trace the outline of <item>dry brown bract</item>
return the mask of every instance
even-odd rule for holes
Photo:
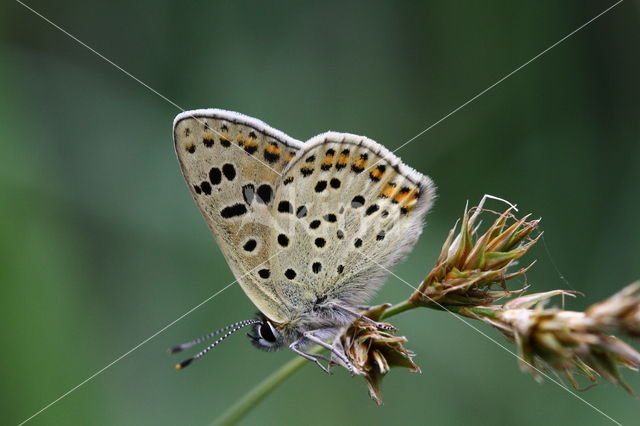
[[[338,350],[345,354],[356,369],[356,374],[361,375],[366,379],[370,395],[378,405],[382,405],[382,398],[380,385],[383,377],[392,367],[402,367],[407,368],[412,372],[420,372],[420,368],[412,361],[413,354],[403,346],[408,340],[402,336],[397,336],[379,328],[369,322],[358,319],[343,331],[334,344]],[[376,322],[385,310],[392,305],[384,304],[369,309],[362,313]]]
[[[640,337],[640,281],[628,286],[604,301],[595,304],[588,308],[586,315],[593,319],[604,328],[625,333],[633,337]]]
[[[549,371],[555,371],[563,375],[577,389],[576,375],[581,375],[594,382],[600,376],[632,393],[631,388],[622,380],[618,367],[625,367],[635,370],[640,369],[640,352],[609,333],[624,333],[632,337],[640,337],[640,282],[633,283],[608,299],[593,305],[584,312],[545,307],[552,296],[574,296],[577,292],[558,290],[521,296],[526,287],[516,291],[508,291],[506,281],[522,275],[532,266],[512,270],[516,263],[539,239],[541,235],[531,236],[539,224],[539,220],[515,219],[510,209],[500,214],[477,207],[465,210],[459,232],[456,226],[451,230],[434,267],[399,312],[421,306],[447,311],[486,322],[497,328],[518,347],[520,368],[539,379]],[[394,335],[364,320],[358,320],[342,331],[334,344],[353,364],[357,374],[364,376],[368,383],[370,394],[377,403],[381,404],[380,381],[393,366],[405,367],[415,372],[421,371],[412,359],[413,355],[404,348],[407,338]],[[492,213],[497,217],[485,232],[480,232],[479,217],[481,213]],[[390,305],[386,304],[372,308],[363,314],[377,322]],[[514,295],[520,295],[514,299],[498,302]]]
[[[636,314],[638,308],[637,285],[632,285],[607,300],[594,305],[585,312],[567,311],[559,309],[548,309],[543,306],[552,296],[571,293],[558,290],[519,297],[506,303],[495,318],[482,318],[497,328],[518,345],[521,369],[530,373],[537,379],[541,379],[541,373],[553,369],[564,375],[575,388],[579,388],[574,376],[577,372],[594,382],[601,376],[633,393],[631,389],[621,378],[617,367],[625,367],[636,370],[640,367],[640,353],[629,345],[605,331],[614,327],[638,329],[637,315],[633,324],[625,314],[634,310],[629,305],[635,304]],[[620,312],[624,321],[619,321]]]
[[[433,268],[409,301],[415,304],[428,305],[437,302],[442,304],[475,306],[489,304],[499,299],[521,291],[512,292],[507,290],[506,281],[524,274],[531,265],[513,272],[507,270],[537,242],[541,234],[534,238],[530,238],[531,233],[537,228],[539,220],[526,221],[529,216],[508,223],[513,217],[510,209],[499,215],[484,234],[477,236],[478,226],[476,222],[483,209],[465,209],[460,230],[456,235],[457,223],[451,230],[442,248],[441,253]],[[496,285],[502,288],[495,289]]]

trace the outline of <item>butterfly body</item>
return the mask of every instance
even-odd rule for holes
[[[434,199],[434,185],[428,178],[405,165],[384,147],[365,137],[345,133],[327,132],[302,143],[258,120],[233,112],[216,109],[185,111],[174,120],[174,143],[183,173],[194,198],[236,278],[247,295],[260,311],[262,320],[255,328],[252,342],[262,349],[271,350],[287,345],[299,353],[306,345],[331,338],[339,328],[352,322],[357,314],[357,306],[367,302],[383,282],[390,268],[402,260],[413,247],[422,230],[423,217]]]

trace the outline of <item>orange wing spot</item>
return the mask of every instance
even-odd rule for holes
[[[243,147],[246,152],[250,154],[254,154],[258,149],[258,147],[259,143],[255,139],[238,138],[238,146]]]
[[[384,188],[380,194],[381,197],[385,198],[389,198],[393,196],[395,194],[396,190],[396,184],[392,182],[389,182]]]
[[[287,153],[285,160],[287,163],[291,161],[294,158],[295,154],[294,152],[291,152]]]
[[[321,164],[321,169],[324,170],[328,170],[332,167],[334,159],[335,153],[335,151],[331,150],[330,150],[325,157],[325,158]]]
[[[269,163],[273,163],[277,162],[280,158],[280,155],[281,151],[276,142],[269,142],[264,149],[264,157]]]
[[[370,176],[372,180],[377,181],[381,179],[385,172],[386,168],[384,165],[380,165],[374,169],[370,172]]]
[[[214,142],[214,140],[213,136],[206,134],[204,135],[203,136],[203,143],[206,147],[210,147],[213,146]]]
[[[349,157],[349,152],[348,150],[344,150],[339,156],[338,161],[336,165],[336,167],[338,170],[343,168],[347,166],[348,161]]]
[[[414,188],[407,194],[407,198],[402,206],[407,209],[411,209],[416,203],[419,196],[419,192],[418,188]]]
[[[279,156],[281,152],[280,153],[280,148],[275,143],[271,143],[266,146],[265,151],[270,154],[274,155]]]
[[[363,158],[360,158],[354,162],[352,167],[355,169],[360,170],[364,170],[365,166],[366,166],[367,160]]]
[[[408,187],[404,187],[400,189],[400,190],[393,198],[393,203],[404,203],[411,198],[411,189]]]

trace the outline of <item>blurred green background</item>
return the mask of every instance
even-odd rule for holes
[[[19,423],[234,280],[185,186],[172,148],[171,123],[178,110],[17,3],[9,1],[0,5],[0,258],[2,353],[0,360],[0,423]],[[389,1],[277,3],[253,1],[120,1],[103,2],[31,0],[28,4],[185,109],[219,106],[257,117],[302,141],[329,129],[366,135],[394,149],[612,4],[599,1],[393,2]],[[446,234],[469,199],[475,203],[485,192],[506,198],[542,219],[545,240],[528,257],[539,261],[527,278],[535,290],[573,288],[587,295],[568,304],[579,310],[639,278],[640,144],[640,5],[628,0],[397,152],[400,157],[436,181],[440,195],[416,250],[395,272],[417,284],[432,264]],[[340,371],[331,377],[308,365],[245,418],[244,424],[520,424],[608,424],[609,420],[550,381],[539,384],[518,370],[515,358],[447,313],[419,310],[394,318],[394,323],[408,338],[424,374],[393,371],[384,382],[385,405],[377,408],[367,395],[365,382]],[[252,315],[255,309],[236,285],[157,336],[29,422],[34,425],[204,425],[293,355],[288,351],[264,353],[254,350],[240,333],[184,372],[172,370],[177,359],[164,353],[167,347]],[[624,425],[638,422],[639,402],[611,384],[604,383],[579,395]],[[390,278],[374,302],[399,302],[411,292],[400,280]],[[639,374],[624,372],[630,384],[640,391]],[[498,333],[481,326],[490,335],[504,343]]]

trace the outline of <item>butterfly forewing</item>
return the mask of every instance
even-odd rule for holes
[[[195,200],[233,272],[245,292],[259,309],[274,321],[286,321],[290,316],[287,302],[280,299],[279,282],[272,277],[272,264],[280,246],[269,243],[274,225],[271,211],[281,174],[302,146],[301,142],[295,140],[257,120],[229,111],[211,109],[186,112],[179,115],[174,122],[174,143],[183,174]]]
[[[302,311],[310,309],[317,302],[329,298],[356,305],[366,302],[387,274],[386,270],[400,261],[412,248],[421,232],[424,215],[432,203],[434,195],[434,186],[428,178],[401,163],[400,159],[378,144],[364,137],[338,133],[327,133],[309,140],[286,169],[279,181],[271,209],[275,219],[270,242],[285,251],[272,262],[271,268],[277,296],[289,305],[289,311]]]

